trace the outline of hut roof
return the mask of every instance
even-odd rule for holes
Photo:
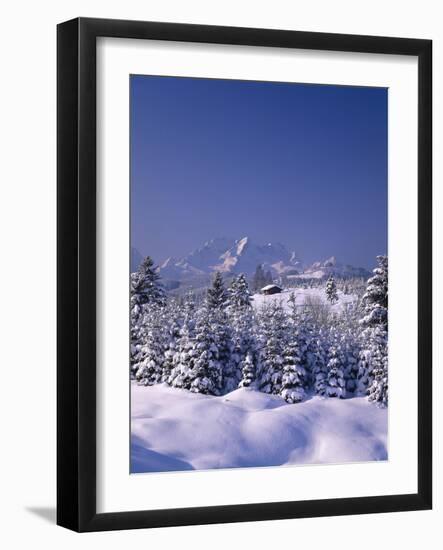
[[[263,291],[267,291],[273,289],[277,289],[281,291],[283,289],[277,285],[273,284],[269,284],[261,289],[262,293]]]

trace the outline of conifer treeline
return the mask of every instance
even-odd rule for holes
[[[343,398],[354,395],[367,395],[370,401],[385,406],[388,402],[387,347],[388,337],[388,261],[386,256],[378,256],[378,266],[368,281],[365,294],[358,304],[349,305],[334,313],[330,311],[326,317],[315,316],[312,308],[296,306],[295,296],[291,294],[289,311],[276,299],[271,300],[256,312],[251,304],[251,296],[245,275],[236,276],[227,289],[220,273],[216,274],[203,302],[197,305],[191,293],[182,298],[166,297],[151,258],[147,257],[136,273],[131,274],[131,374],[140,384],[149,385],[161,383],[199,393],[221,395],[240,387],[250,387],[266,393],[280,395],[289,403],[301,402],[311,392],[327,397]],[[333,280],[328,280],[325,292],[332,304],[338,300],[337,291]]]

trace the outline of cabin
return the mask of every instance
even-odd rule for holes
[[[282,288],[277,285],[273,284],[269,284],[261,289],[261,293],[265,295],[270,295],[277,294],[282,292]]]

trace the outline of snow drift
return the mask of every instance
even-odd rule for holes
[[[380,409],[361,397],[342,400],[313,397],[302,403],[291,405],[279,397],[244,388],[219,397],[191,393],[161,384],[148,387],[139,386],[133,382],[131,388],[131,473],[203,469],[375,461],[387,459],[387,409]]]

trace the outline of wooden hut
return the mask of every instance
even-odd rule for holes
[[[261,289],[261,293],[266,295],[270,295],[277,294],[282,292],[282,288],[277,285],[273,284],[269,284]]]

